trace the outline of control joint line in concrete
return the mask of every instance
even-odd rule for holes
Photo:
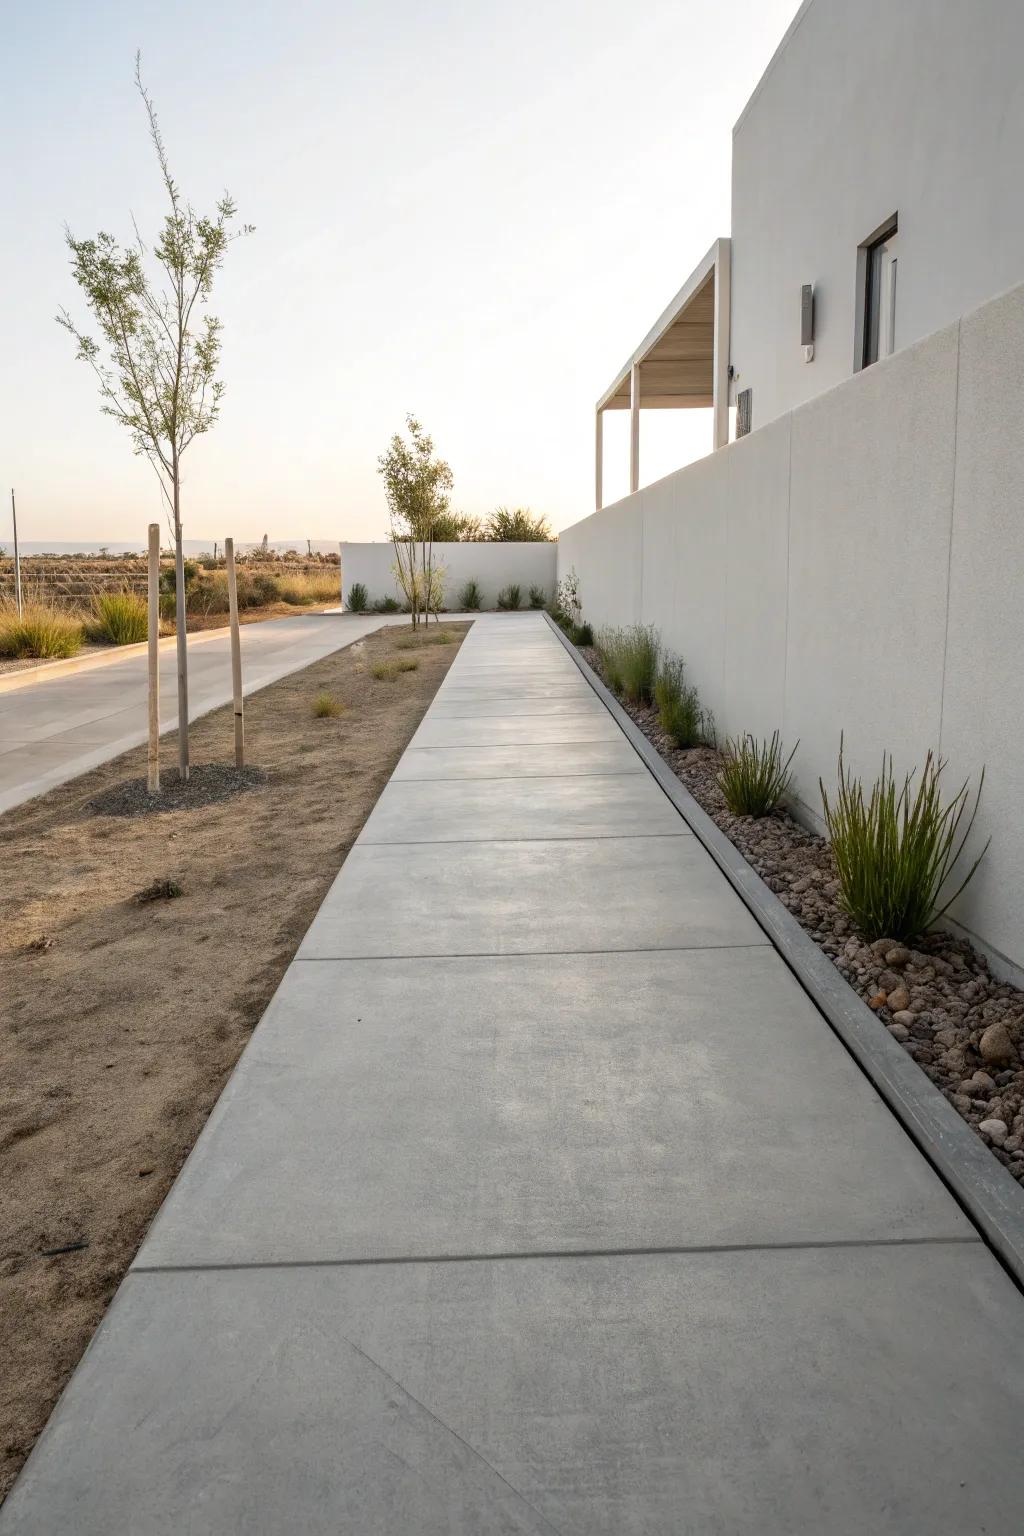
[[[756,1243],[636,1246],[570,1249],[506,1250],[475,1253],[391,1254],[331,1259],[134,1265],[131,1274],[160,1274],[342,1268],[403,1265],[468,1264],[502,1262],[672,1256],[787,1251],[956,1246],[980,1244],[982,1240],[976,1232],[960,1236],[863,1239],[801,1240]]]

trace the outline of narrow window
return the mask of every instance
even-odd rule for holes
[[[863,294],[861,310],[862,344],[860,366],[865,367],[893,353],[896,345],[896,294],[898,223],[895,216],[861,248],[863,263]]]

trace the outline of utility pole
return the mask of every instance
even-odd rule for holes
[[[19,619],[23,616],[20,558],[17,527],[15,492],[12,487],[11,494],[12,515],[14,548],[15,585],[16,603]]]

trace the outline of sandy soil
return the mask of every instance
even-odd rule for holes
[[[267,772],[267,783],[215,803],[139,817],[96,815],[90,798],[146,771],[144,751],[139,749],[0,818],[0,969],[4,976],[0,1047],[0,1495],[6,1492],[93,1331],[333,878],[459,647],[456,643],[395,650],[410,632],[404,626],[386,629],[254,695],[246,704],[247,759]],[[230,763],[233,750],[231,711],[221,708],[192,727],[193,761]],[[369,664],[392,654],[418,657],[418,670],[375,681]],[[344,707],[340,717],[314,718],[312,700],[326,690]],[[137,900],[139,893],[165,880],[181,890],[173,899]],[[176,756],[174,738],[163,739],[167,775]],[[468,626],[449,625],[459,639]]]

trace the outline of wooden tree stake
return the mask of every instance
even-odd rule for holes
[[[152,522],[148,529],[148,792],[156,795],[160,791],[159,710],[159,627],[160,525]]]
[[[233,538],[226,538],[224,542],[228,589],[232,679],[235,737],[235,764],[237,769],[244,767],[244,723],[240,640],[235,563],[234,558]]]

